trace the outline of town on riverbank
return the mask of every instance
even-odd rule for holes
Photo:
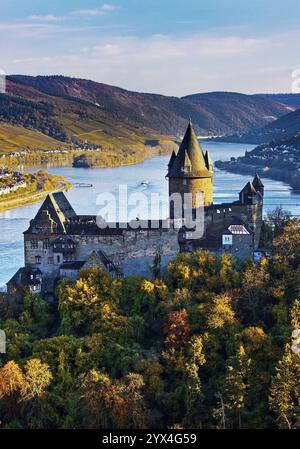
[[[235,158],[234,156],[228,161],[216,161],[215,166],[220,169],[239,174],[253,174],[258,173],[262,176],[287,183],[295,190],[300,190],[300,136],[295,136],[291,138],[277,141],[273,141],[267,144],[260,145],[250,151],[246,151],[244,156]]]
[[[40,170],[36,173],[22,173],[18,171],[11,171],[7,169],[0,169],[0,211],[3,211],[35,202],[40,201],[49,193],[63,191],[69,189],[72,185],[66,178],[48,173],[44,170]]]

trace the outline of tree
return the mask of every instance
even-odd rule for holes
[[[274,245],[274,258],[280,263],[288,263],[292,268],[297,269],[300,263],[300,247],[299,243],[300,239],[300,225],[299,227],[300,220],[295,218],[290,220],[286,225],[281,233],[275,238]]]
[[[51,382],[53,377],[48,365],[37,358],[33,358],[28,360],[25,365],[25,381],[22,390],[21,402],[23,405],[23,409],[22,413],[27,426],[31,428],[43,428],[48,419],[44,410],[44,400],[46,395],[46,391]]]
[[[217,400],[217,405],[213,410],[212,415],[214,419],[216,419],[219,423],[216,428],[219,428],[226,429],[226,423],[227,425],[226,416],[226,407],[224,401],[223,394],[216,392],[215,396]]]
[[[300,300],[295,300],[291,311],[291,324],[293,329],[295,330],[300,329]]]
[[[153,262],[150,268],[151,272],[152,275],[154,279],[160,278],[162,265],[161,264],[161,252],[159,251],[157,251],[154,258]]]
[[[20,418],[19,408],[17,407],[25,381],[23,373],[21,369],[17,363],[13,361],[8,361],[0,370],[0,395],[1,417],[2,423],[9,423],[11,420]]]
[[[202,427],[203,411],[203,398],[200,378],[199,373],[200,366],[204,365],[206,361],[203,351],[203,344],[201,336],[195,336],[190,340],[188,347],[188,354],[185,371],[186,383],[186,395],[185,400],[186,412],[184,420],[184,423],[190,427]]]
[[[221,256],[219,273],[220,279],[220,284],[223,288],[228,289],[235,288],[239,287],[240,283],[240,275],[236,267],[237,262],[234,257],[230,254],[224,254]]]
[[[129,373],[124,379],[113,381],[106,375],[96,370],[92,370],[80,379],[84,410],[82,414],[84,426],[91,428],[142,428],[145,424],[145,406],[142,394],[142,390],[144,386],[143,376],[135,373]]]
[[[166,325],[164,330],[165,334],[165,343],[169,351],[183,350],[189,339],[190,329],[188,315],[186,309],[182,309],[182,310],[168,313],[168,321]]]
[[[244,348],[241,344],[235,356],[229,358],[226,368],[225,393],[226,403],[226,407],[231,414],[233,426],[235,426],[236,419],[238,422],[238,427],[242,429],[242,415],[245,408],[246,398],[246,394],[248,386],[247,379],[250,362],[245,352]]]
[[[267,310],[267,305],[270,301],[270,297],[268,293],[271,277],[269,270],[269,261],[266,259],[262,259],[260,263],[256,264],[251,263],[251,264],[247,266],[243,274],[242,282],[241,297],[239,304],[239,310],[244,320],[244,322],[254,324],[265,318]]]
[[[24,384],[24,377],[22,371],[17,363],[13,361],[8,361],[0,370],[0,399],[11,395],[19,391],[23,388]]]
[[[41,398],[44,396],[46,389],[49,385],[53,377],[48,365],[47,363],[42,363],[40,359],[34,358],[27,361],[25,365],[25,382],[22,391],[22,395],[24,400],[30,400],[36,398]]]
[[[212,304],[208,313],[207,322],[209,328],[216,329],[225,327],[227,325],[233,325],[237,322],[235,317],[235,313],[232,307],[231,300],[230,296],[226,294],[220,294],[213,299]]]
[[[272,211],[267,213],[266,225],[267,224],[272,229],[273,233],[273,238],[278,236],[278,235],[282,233],[286,225],[290,222],[291,216],[290,212],[283,209],[282,206],[278,206]]]
[[[298,355],[292,354],[290,345],[287,344],[282,358],[278,363],[276,370],[276,374],[270,390],[269,404],[270,408],[274,413],[280,428],[286,428],[290,429],[295,428],[297,422],[299,428],[300,406],[300,359]]]

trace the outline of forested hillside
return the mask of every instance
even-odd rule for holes
[[[266,126],[247,133],[237,134],[230,136],[224,137],[217,140],[223,141],[253,143],[267,143],[276,140],[281,140],[294,137],[300,134],[300,108],[279,118]]]
[[[107,151],[116,150],[121,154],[130,150],[139,152],[140,159],[148,142],[155,142],[162,147],[173,143],[175,137],[165,136],[147,128],[139,128],[134,124],[122,121],[114,112],[104,112],[96,105],[83,100],[50,95],[8,78],[7,83],[7,94],[0,94],[0,131],[3,141],[9,144],[0,148],[0,152],[10,152],[12,148],[23,149],[27,146],[31,149],[45,148],[46,140],[40,133],[56,141],[48,140],[48,148],[60,146],[70,150],[70,144],[81,144],[86,142],[92,145],[98,145]],[[21,138],[16,138],[6,126],[8,124],[16,128],[16,135],[24,134],[24,143]],[[28,131],[30,131],[29,137],[32,141],[32,145],[28,145]],[[9,136],[5,135],[8,130]]]
[[[287,106],[270,98],[253,95],[245,95],[237,93],[216,92],[192,95],[182,98],[133,92],[117,87],[82,79],[59,76],[39,76],[35,77],[18,75],[8,79],[16,85],[10,90],[13,95],[16,88],[20,90],[23,85],[23,95],[26,88],[33,89],[50,97],[56,97],[61,99],[83,101],[85,110],[89,105],[92,109],[101,111],[102,117],[114,118],[123,123],[151,129],[161,134],[172,134],[179,135],[184,133],[187,121],[192,118],[196,131],[204,135],[225,134],[237,132],[246,132],[254,128],[263,126],[290,111]]]
[[[275,237],[272,247],[273,257],[255,264],[250,261],[241,263],[226,254],[219,260],[212,254],[205,251],[179,255],[170,265],[166,274],[160,275],[158,256],[153,267],[153,280],[136,277],[114,280],[99,269],[82,271],[80,279],[74,283],[66,280],[60,282],[56,291],[57,303],[49,306],[40,298],[25,291],[20,295],[18,304],[8,303],[2,297],[0,328],[5,330],[7,337],[7,353],[2,356],[0,371],[1,428],[262,428],[300,428],[300,360],[292,343],[292,332],[300,328],[300,276],[300,231],[299,222],[286,217],[280,221],[276,218],[270,217],[263,231],[266,242]]]

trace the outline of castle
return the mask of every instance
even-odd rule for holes
[[[183,201],[182,210],[174,209],[174,202],[170,200],[170,212],[168,220],[157,220],[155,228],[151,227],[151,220],[138,220],[138,226],[132,226],[132,223],[115,223],[113,227],[109,226],[103,228],[98,226],[96,216],[78,215],[62,192],[48,195],[29,227],[24,233],[25,266],[19,269],[7,284],[8,292],[14,292],[19,285],[28,286],[32,292],[42,292],[46,296],[53,293],[57,280],[61,278],[77,279],[82,268],[100,267],[114,277],[133,275],[149,276],[154,257],[160,253],[162,268],[166,267],[169,261],[179,252],[189,252],[201,248],[209,249],[219,255],[225,252],[234,254],[240,258],[252,258],[259,244],[262,222],[264,187],[258,175],[241,190],[237,201],[231,203],[213,204],[213,162],[208,152],[204,153],[190,121],[177,155],[172,153],[168,166],[169,195],[170,199],[174,193],[182,197],[186,194],[190,194],[193,212],[198,210],[197,198],[201,192],[203,202],[204,234],[198,239],[193,238],[193,232],[185,226],[184,216],[185,212]]]

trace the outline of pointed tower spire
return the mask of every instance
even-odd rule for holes
[[[176,154],[174,150],[173,149],[168,165],[169,170],[170,170],[176,158]]]
[[[184,177],[184,167],[185,157],[186,153],[187,153],[191,163],[191,171],[189,175],[191,177],[205,177],[210,176],[209,171],[207,168],[203,152],[201,146],[198,141],[196,134],[190,120],[185,135],[181,144],[176,158],[170,170],[169,176],[178,178],[179,177]]]
[[[213,167],[214,167],[212,159],[209,152],[207,150],[204,157],[206,165],[208,170],[213,172]]]
[[[262,195],[260,196],[264,196],[264,186],[259,175],[258,176],[257,172],[254,178],[252,183],[256,191],[257,191]]]
[[[184,174],[188,174],[191,173],[192,167],[192,165],[189,157],[187,152],[185,153],[184,166]]]
[[[213,202],[213,178],[212,161],[208,153],[205,159],[201,146],[198,141],[195,131],[190,120],[185,134],[176,157],[174,159],[172,154],[168,167],[170,207],[170,218],[175,219],[184,217],[188,213],[184,205],[186,200],[185,195],[190,193],[192,197],[192,209],[195,210],[199,208],[199,193],[203,199],[203,206],[210,206]],[[176,199],[180,194],[182,201],[182,207],[178,212],[174,206],[175,201],[173,197],[176,193]]]
[[[257,200],[258,194],[252,183],[253,182],[248,182],[244,187],[239,194],[240,202],[243,204],[253,204],[254,201]]]
[[[259,173],[256,173],[252,183],[253,183],[253,186],[256,187],[264,187],[264,186],[259,175],[257,174]]]

